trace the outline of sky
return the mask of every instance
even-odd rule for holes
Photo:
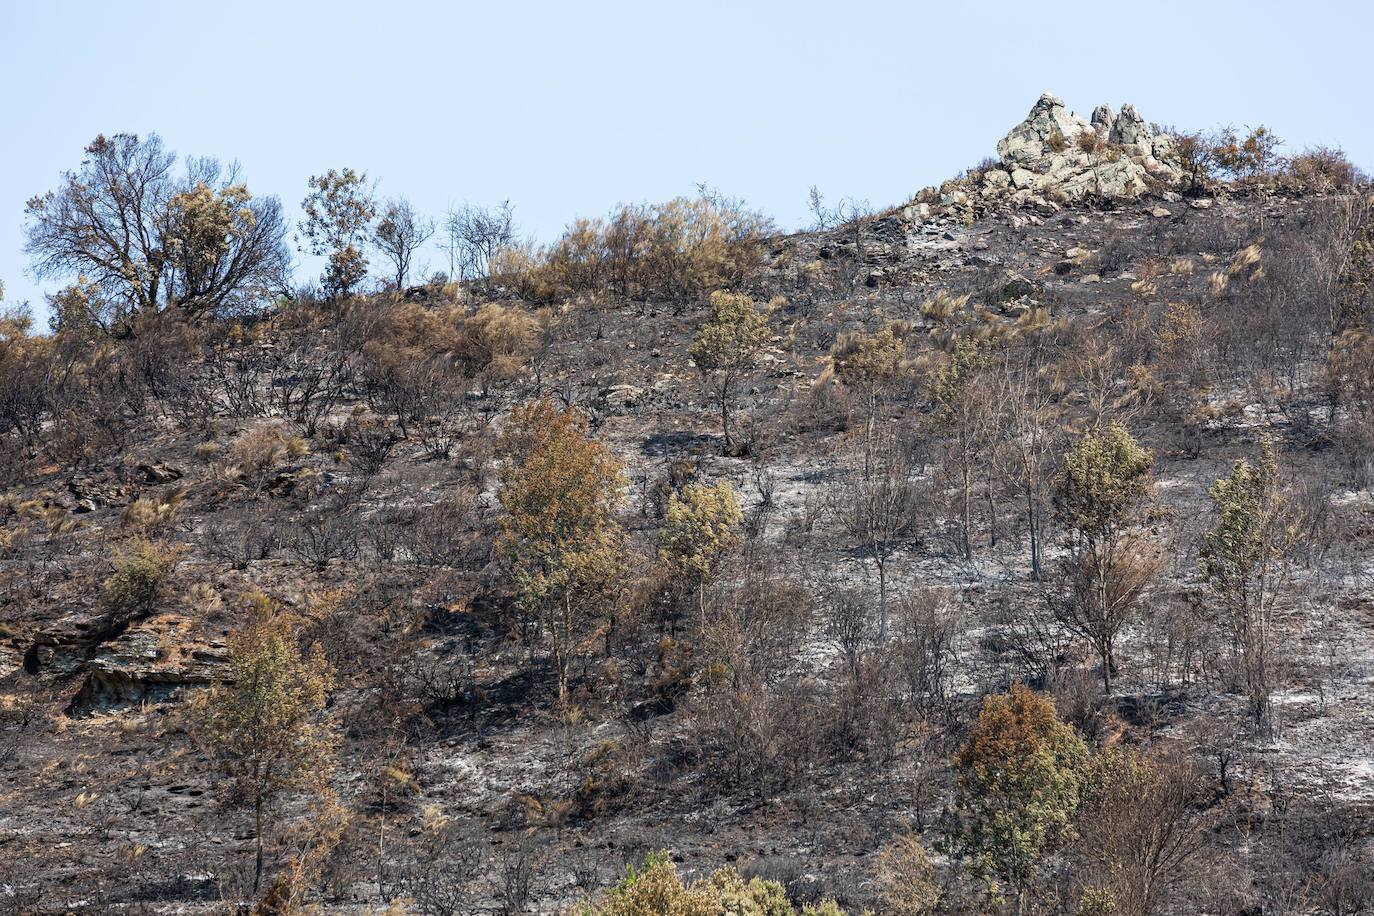
[[[882,206],[897,203],[994,153],[995,144],[1047,89],[1085,116],[1099,103],[1133,102],[1147,120],[1191,128],[1267,124],[1293,148],[1340,145],[1358,166],[1374,172],[1374,72],[1367,40],[1374,31],[1374,5],[1363,2],[1171,2],[1126,3],[982,2],[654,2],[434,2],[330,0],[236,0],[232,3],[95,0],[0,0],[0,275],[9,305],[28,300],[42,319],[44,297],[63,281],[33,279],[23,248],[23,207],[28,197],[56,187],[62,171],[79,166],[83,149],[98,133],[158,133],[172,151],[238,161],[251,192],[280,196],[294,224],[309,176],[346,165],[370,174],[381,196],[403,196],[434,217],[463,202],[492,206],[509,198],[522,232],[547,242],[575,217],[603,215],[619,202],[656,202],[691,193],[701,181],[774,217],[783,228],[804,228],[809,188]],[[433,270],[447,265],[437,247],[422,257]],[[303,258],[301,280],[319,266]]]

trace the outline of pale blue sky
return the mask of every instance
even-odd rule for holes
[[[705,181],[764,210],[789,229],[804,223],[808,187],[889,205],[980,160],[1047,88],[1085,115],[1099,102],[1133,101],[1147,119],[1191,127],[1266,123],[1293,146],[1337,143],[1366,171],[1374,167],[1374,72],[1369,45],[1374,16],[1365,2],[1146,2],[1135,4],[1026,2],[897,3],[863,2],[486,2],[153,2],[0,0],[0,163],[0,273],[9,303],[30,299],[36,307],[56,283],[35,284],[22,251],[22,207],[27,197],[55,186],[59,171],[77,166],[83,146],[98,133],[157,131],[176,152],[239,160],[252,191],[280,196],[294,218],[309,175],[346,164],[378,177],[382,194],[404,195],[435,216],[452,203],[513,201],[521,229],[547,240],[574,216],[602,214],[617,202],[667,200]]]

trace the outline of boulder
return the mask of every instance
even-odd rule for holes
[[[1123,157],[1114,161],[1103,163],[1078,172],[1062,180],[1057,187],[1069,200],[1077,200],[1089,196],[1113,198],[1137,198],[1147,191],[1146,179],[1147,173],[1143,166],[1128,158]]]

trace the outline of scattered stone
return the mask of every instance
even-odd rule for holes
[[[1210,199],[1202,198],[1193,200],[1189,203],[1192,208],[1201,210],[1208,209],[1212,206],[1212,200]]]
[[[1166,218],[1172,215],[1171,211],[1163,207],[1155,207],[1150,211],[1150,215],[1155,218]]]
[[[181,478],[183,474],[181,470],[162,463],[139,464],[137,470],[145,482],[151,484],[164,484]]]

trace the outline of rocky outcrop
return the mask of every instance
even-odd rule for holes
[[[1096,107],[1088,120],[1067,109],[1060,98],[1047,92],[1038,99],[1027,116],[997,143],[997,161],[920,192],[899,214],[906,225],[919,224],[927,231],[933,226],[966,225],[988,213],[1024,211],[1018,219],[1034,220],[1059,213],[1065,206],[1091,201],[1133,202],[1152,194],[1167,201],[1177,201],[1184,176],[1177,164],[1170,136],[1156,133],[1131,103],[1124,104],[1118,112],[1105,103]]]
[[[68,714],[77,715],[121,705],[160,701],[172,697],[188,687],[209,685],[227,670],[227,656],[224,644],[220,641],[179,643],[168,635],[181,633],[183,621],[171,614],[137,622],[116,637],[90,649],[84,665],[84,677],[68,708]]]
[[[1089,121],[1070,111],[1058,97],[1046,92],[1035,104],[1026,118],[997,143],[997,150],[1002,168],[984,172],[982,192],[993,197],[1003,193],[1019,203],[1029,202],[1032,197],[1075,201],[1091,196],[1122,199],[1136,199],[1148,191],[1152,182],[1175,184],[1182,176],[1167,160],[1170,147],[1167,137],[1156,137],[1143,117],[1128,102],[1115,115],[1109,105],[1098,105]]]

